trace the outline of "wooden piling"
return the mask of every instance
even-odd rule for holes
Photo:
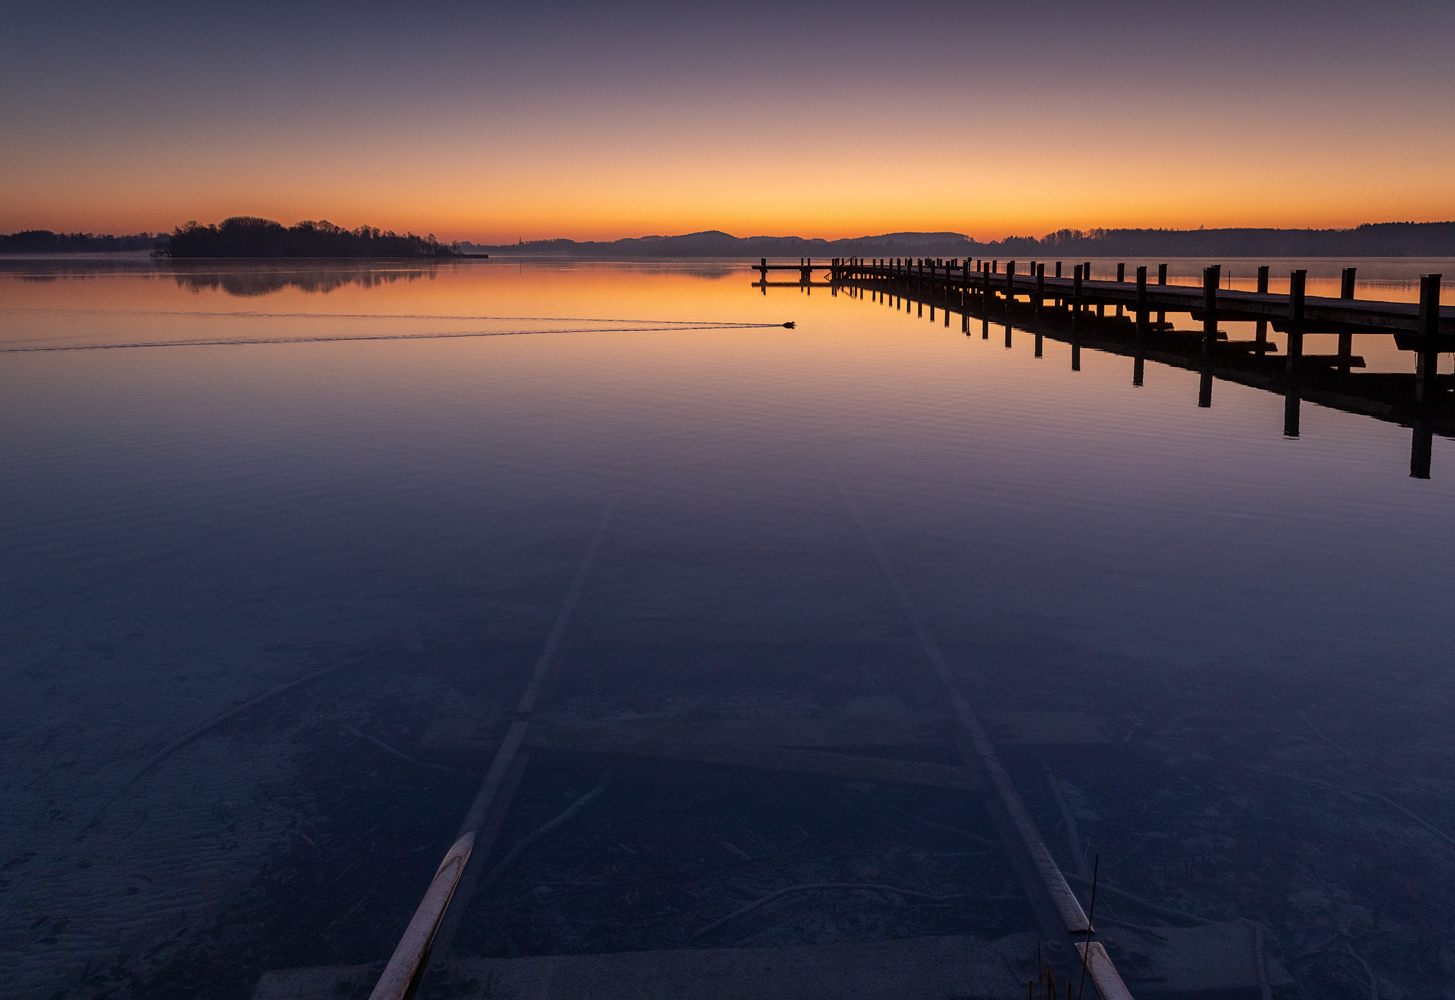
[[[1355,298],[1355,283],[1357,268],[1353,267],[1347,267],[1342,269],[1340,298],[1351,300]]]
[[[1258,320],[1255,329],[1255,350],[1261,357],[1268,349],[1267,332],[1268,324],[1266,320]],[[1267,294],[1269,281],[1269,265],[1263,265],[1258,267],[1256,292],[1260,294]]]
[[[1302,354],[1306,275],[1306,270],[1299,269],[1291,272],[1290,277],[1289,310],[1289,320],[1286,371],[1291,380],[1297,373],[1298,364]]]
[[[1161,263],[1158,267],[1158,285],[1165,286],[1167,283],[1167,263]],[[1165,324],[1165,311],[1158,311],[1157,318],[1157,325],[1160,330]]]
[[[1418,332],[1415,394],[1417,403],[1424,404],[1434,400],[1438,390],[1437,386],[1439,346],[1438,331],[1441,274],[1433,273],[1420,275],[1420,300],[1417,327]]]
[[[1433,438],[1433,427],[1430,421],[1418,416],[1414,421],[1412,433],[1411,466],[1410,477],[1420,479],[1430,479]]]
[[[1298,438],[1300,434],[1300,406],[1301,400],[1296,379],[1288,379],[1285,395],[1284,422],[1283,435],[1287,438]]]
[[[1148,311],[1147,278],[1147,266],[1138,266],[1136,274],[1137,295],[1136,308],[1136,333],[1139,341],[1145,341],[1147,331]],[[1140,382],[1134,381],[1134,385],[1140,385]]]

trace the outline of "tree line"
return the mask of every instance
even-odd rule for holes
[[[350,231],[326,221],[304,221],[288,228],[272,220],[248,216],[226,218],[221,224],[202,225],[194,220],[176,228],[167,246],[158,250],[156,255],[177,258],[261,258],[299,257],[410,258],[453,257],[463,255],[456,244],[443,244],[432,234],[422,237],[411,233],[403,235],[364,225]]]
[[[165,234],[140,233],[133,235],[94,235],[90,233],[57,233],[47,230],[30,230],[0,236],[0,253],[14,254],[152,251],[168,242]]]

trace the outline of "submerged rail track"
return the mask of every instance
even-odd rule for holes
[[[1264,928],[1246,921],[1221,924],[1186,914],[1191,927],[1146,928],[1111,920],[1095,929],[1083,904],[1091,897],[1070,811],[1060,802],[1078,875],[1065,875],[997,748],[1008,742],[1101,742],[1096,734],[1083,738],[1069,713],[1051,721],[1055,737],[1017,731],[1017,721],[978,712],[952,665],[852,488],[822,452],[824,469],[866,553],[942,711],[934,717],[857,719],[851,716],[698,718],[644,714],[573,720],[549,715],[561,651],[625,492],[619,489],[605,506],[514,711],[505,719],[481,720],[472,744],[491,759],[488,772],[385,967],[313,970],[313,979],[263,978],[259,998],[368,994],[374,1000],[403,1000],[415,996],[571,998],[836,996],[829,974],[877,981],[864,996],[923,995],[932,981],[944,996],[1010,996],[1007,983],[1022,975],[1014,995],[1077,983],[1082,974],[1101,1000],[1129,999],[1143,983],[1155,997],[1211,995],[1268,999],[1291,983],[1265,951]],[[955,883],[909,887],[888,880],[812,881],[777,888],[710,921],[672,949],[478,960],[454,947],[495,886],[495,876],[533,842],[573,816],[606,788],[606,778],[554,820],[502,851],[499,840],[520,789],[527,788],[532,753],[563,757],[583,765],[651,761],[697,770],[704,785],[716,774],[775,773],[860,787],[884,784],[944,790],[988,812],[994,837],[988,839],[961,826],[925,823],[998,848],[1020,890],[1028,929],[1001,948],[941,937],[778,948],[700,948],[691,943],[787,897],[840,892],[901,895],[945,906],[974,895]],[[1010,337],[1011,319],[1036,319],[1036,334],[1134,355],[1139,371],[1146,357],[1275,390],[1292,383],[1305,396],[1338,405],[1338,392],[1270,353],[1266,340],[1247,350],[1218,342],[1217,318],[1254,315],[1295,334],[1357,316],[1419,338],[1444,338],[1455,323],[1438,309],[1438,281],[1428,282],[1437,305],[1422,310],[1371,303],[1308,308],[1297,295],[1227,298],[1215,289],[1215,271],[1207,288],[1149,292],[1143,271],[1137,283],[1047,279],[1039,266],[1034,279],[932,261],[907,266],[834,261],[828,283],[836,292],[911,304],[960,314],[967,335],[974,315],[987,337],[991,303],[1000,303]],[[1455,420],[1441,410],[1432,369],[1415,409],[1427,426],[1455,436]],[[1207,316],[1202,340],[1178,333],[1153,313],[1180,309]],[[1115,961],[1117,927],[1137,935],[1138,973],[1124,979]],[[881,753],[877,748],[934,747],[958,765]],[[1110,304],[1135,307],[1135,318],[1097,317],[1090,310]],[[594,880],[567,882],[583,891],[623,881],[606,871]],[[1215,975],[1240,948],[1246,973]],[[1176,962],[1190,955],[1204,972],[1179,978]],[[1376,405],[1368,397],[1350,393],[1347,408]],[[801,284],[810,285],[815,264],[803,263]],[[747,864],[761,859],[726,843]],[[1391,400],[1388,420],[1405,414]],[[1167,957],[1146,959],[1161,946]]]
[[[773,718],[712,721],[693,719],[561,723],[539,718],[574,611],[588,582],[621,494],[607,503],[505,731],[494,742],[489,770],[395,950],[368,995],[375,1000],[403,1000],[417,995],[470,995],[469,962],[451,952],[483,873],[497,855],[496,841],[535,749],[595,759],[657,760],[680,766],[787,773],[807,778],[941,788],[985,803],[1037,929],[1017,945],[1016,962],[1036,961],[1042,982],[1071,982],[1081,970],[1103,1000],[1123,1000],[1131,995],[1040,833],[995,748],[994,739],[1017,740],[1016,721],[977,714],[854,494],[824,454],[825,469],[900,618],[949,711],[940,719]],[[653,996],[651,982],[675,963],[676,997],[738,996],[717,991],[709,971],[724,949],[678,952],[651,952],[618,970],[622,995]],[[951,883],[930,892],[874,883],[826,883],[785,887],[695,932],[691,942],[763,904],[792,893],[833,891],[897,893],[940,903],[975,895]],[[944,948],[928,938],[861,952],[886,965],[883,975],[909,974],[893,965],[927,960],[913,948]],[[876,745],[941,747],[964,764],[958,767],[877,755]],[[742,995],[774,995],[749,969],[717,970],[733,979]],[[801,976],[826,958],[819,954],[772,948]],[[1060,718],[1055,741],[1101,740],[1074,719]],[[278,982],[265,978],[259,996],[308,995]],[[977,982],[949,983],[949,995],[977,991]],[[555,822],[557,826],[604,788],[604,782]],[[513,849],[495,864],[499,869],[519,852]],[[833,960],[846,969],[847,955]]]
[[[407,1000],[434,981],[440,995],[451,993],[450,951],[526,766],[531,745],[582,753],[786,772],[851,780],[920,784],[984,793],[1004,850],[1018,876],[1038,926],[1036,952],[1042,981],[1070,983],[1080,971],[1103,1000],[1129,1000],[1131,995],[1041,835],[1001,760],[986,726],[960,688],[956,676],[855,497],[825,456],[825,462],[847,509],[950,709],[951,726],[932,733],[896,733],[886,738],[892,743],[925,737],[952,745],[965,764],[964,770],[855,753],[829,753],[801,748],[817,738],[837,747],[844,743],[878,742],[870,729],[823,720],[789,720],[767,735],[762,724],[715,727],[694,721],[668,738],[631,726],[543,726],[536,720],[559,650],[621,495],[608,502],[477,795],[394,952],[369,994],[372,1000]],[[692,935],[694,940],[735,917],[791,890],[780,890]],[[683,997],[712,996],[711,984],[680,983]],[[942,896],[897,890],[935,900],[957,899],[956,886],[944,886]],[[848,884],[843,889],[895,892],[894,886]],[[808,885],[791,891],[833,889],[832,885]]]

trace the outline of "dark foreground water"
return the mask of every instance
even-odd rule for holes
[[[1144,387],[1132,387],[1128,360],[1047,342],[984,340],[868,300],[749,286],[750,272],[732,264],[168,264],[6,261],[0,290],[0,996],[248,996],[266,970],[386,958],[463,816],[596,528],[615,499],[541,710],[546,720],[705,726],[727,720],[831,719],[882,734],[944,725],[947,701],[853,511],[860,512],[967,693],[1003,741],[1002,754],[1060,865],[1072,874],[1098,856],[1104,881],[1171,912],[1261,924],[1300,996],[1455,996],[1455,753],[1452,743],[1455,446],[1435,438],[1432,480],[1409,478],[1409,429],[1304,403],[1300,438],[1282,437],[1283,398],[1223,382],[1199,409],[1197,374],[1148,363]],[[536,748],[501,836],[507,844],[554,816],[612,771],[608,790],[479,893],[455,942],[459,955],[501,956],[876,940],[952,934],[989,939],[1036,929],[977,792]],[[954,901],[860,891],[803,893],[699,933],[756,897],[809,882],[893,885]],[[338,670],[225,721],[136,774],[176,737],[280,685],[342,662]],[[1367,296],[1407,298],[1424,262],[1384,262]],[[1097,912],[1155,931],[1183,921],[1114,898]],[[937,742],[905,736],[886,756],[957,765]],[[1360,338],[1370,367],[1407,372],[1410,356]]]

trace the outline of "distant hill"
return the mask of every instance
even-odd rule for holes
[[[1063,230],[1040,237],[1011,237],[983,243],[958,233],[897,233],[837,240],[760,236],[741,238],[716,230],[678,236],[654,236],[603,242],[583,242],[561,239],[492,246],[459,243],[461,251],[508,255],[550,255],[613,258],[652,257],[925,257],[975,257],[1032,254],[1096,257],[1352,257],[1455,256],[1455,222],[1433,223],[1378,223],[1340,230],[1245,228],[1182,230],[1159,229]]]
[[[621,257],[742,257],[927,256],[965,256],[966,247],[976,245],[960,233],[901,233],[834,241],[813,238],[760,236],[741,238],[719,231],[706,231],[686,235],[631,238],[607,242],[582,242],[566,239],[533,241],[501,246],[484,246],[466,242],[459,244],[462,250],[495,254]]]
[[[736,237],[721,231],[592,242],[559,239],[490,246],[464,242],[444,245],[432,236],[401,235],[365,226],[350,231],[326,222],[302,222],[290,228],[266,219],[242,216],[206,227],[192,221],[169,234],[115,236],[33,230],[0,237],[0,253],[19,254],[150,250],[162,257],[450,257],[481,254],[613,258],[772,257],[1116,257],[1271,258],[1282,257],[1455,257],[1455,222],[1366,224],[1350,229],[1274,229],[1270,228],[1061,230],[1041,237],[1010,237],[985,243],[955,232],[903,232],[836,240],[783,236]]]

